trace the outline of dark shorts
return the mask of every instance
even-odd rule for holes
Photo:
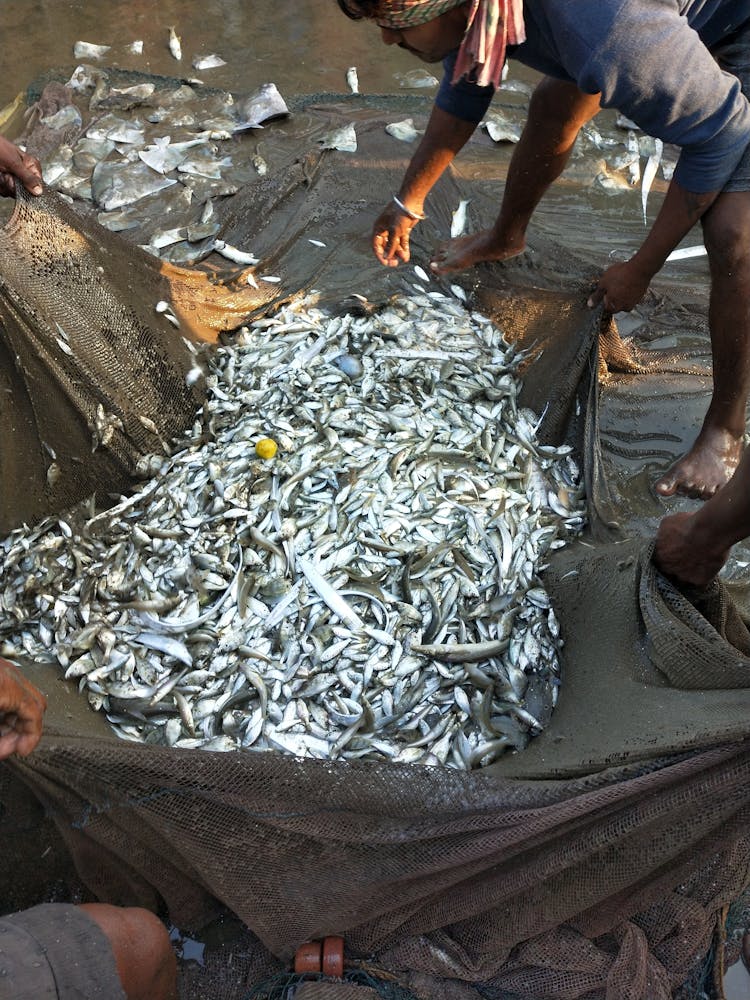
[[[730,73],[739,79],[743,94],[750,101],[750,22],[748,22],[726,41],[712,48],[712,54],[724,71]],[[749,145],[734,172],[722,190],[726,192],[744,192],[750,190],[750,147]]]
[[[117,972],[114,956],[108,940],[97,924],[79,907],[68,904],[44,904],[0,919],[0,1000],[127,1000]]]

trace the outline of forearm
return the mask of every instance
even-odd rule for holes
[[[399,198],[411,210],[420,214],[423,210],[424,202],[429,192],[474,132],[477,125],[458,118],[434,106],[424,135],[406,171],[398,193]]]
[[[631,259],[630,263],[649,280],[661,269],[667,257],[676,247],[714,202],[719,192],[711,192],[699,194],[687,190],[673,180],[670,184],[666,195],[652,228],[641,247]]]
[[[654,225],[640,249],[628,261],[611,265],[599,280],[597,286],[587,302],[591,308],[603,302],[606,311],[613,313],[631,310],[642,300],[654,276],[663,265],[667,257],[716,199],[717,193],[696,194],[688,191],[673,180],[670,186]]]

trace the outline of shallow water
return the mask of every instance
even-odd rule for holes
[[[369,93],[387,92],[398,86],[392,74],[415,68],[413,58],[397,48],[385,48],[372,25],[352,22],[342,14],[333,0],[164,0],[158,5],[148,0],[89,0],[85,3],[62,3],[57,0],[38,0],[32,5],[22,0],[7,0],[3,5],[5,71],[0,82],[0,106],[8,102],[36,76],[52,67],[76,66],[73,48],[77,40],[113,46],[105,58],[108,64],[157,74],[200,77],[207,84],[235,91],[249,90],[271,79],[286,93],[345,92],[347,67],[357,65],[361,91]],[[195,54],[218,53],[228,65],[198,73],[190,65]],[[174,26],[182,44],[183,59],[178,63],[168,51],[169,26]],[[145,41],[142,57],[124,51],[136,38]]]

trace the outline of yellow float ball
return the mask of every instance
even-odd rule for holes
[[[258,441],[255,446],[255,449],[257,456],[263,459],[270,459],[274,457],[277,452],[278,447],[275,441],[269,438],[263,438]]]

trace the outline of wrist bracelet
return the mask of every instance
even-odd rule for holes
[[[392,199],[399,209],[410,218],[416,221],[422,221],[428,217],[423,213],[417,213],[411,210],[394,194]]]

